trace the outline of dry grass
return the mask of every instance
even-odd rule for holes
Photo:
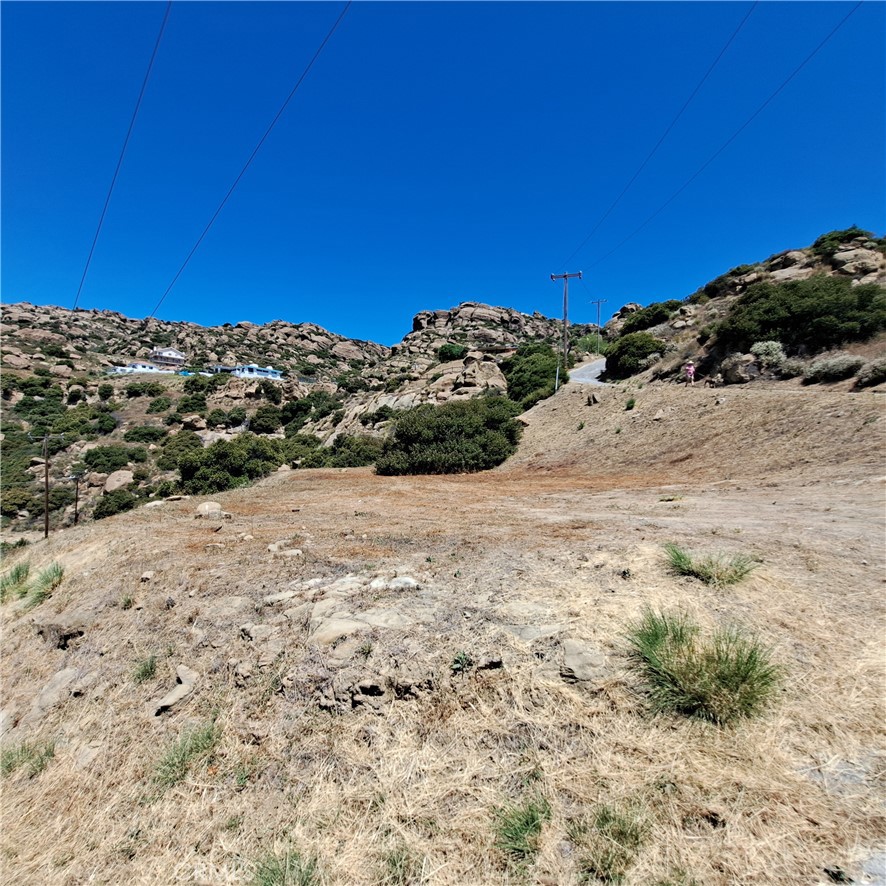
[[[67,578],[35,615],[86,612],[86,633],[66,649],[51,649],[11,607],[4,607],[3,707],[19,724],[4,746],[55,741],[55,759],[36,779],[16,770],[3,783],[0,871],[4,883],[74,886],[85,882],[249,884],[269,859],[316,860],[316,878],[323,886],[416,883],[440,886],[490,886],[528,882],[574,886],[605,868],[598,841],[614,850],[607,869],[626,884],[813,884],[825,881],[824,866],[852,870],[860,851],[882,845],[886,832],[883,809],[882,651],[876,626],[883,626],[883,496],[867,465],[864,445],[849,450],[837,476],[822,475],[820,463],[786,476],[784,451],[765,455],[781,472],[724,484],[673,477],[666,461],[676,455],[667,443],[645,463],[626,432],[618,458],[644,469],[610,466],[598,477],[586,465],[514,469],[468,478],[374,478],[368,470],[295,472],[219,497],[234,517],[218,532],[193,517],[195,499],[103,521],[99,538],[91,526],[75,527],[29,549],[33,563],[64,562]],[[698,720],[648,716],[622,651],[622,635],[646,608],[687,611],[705,632],[735,621],[752,625],[789,675],[766,715],[725,730]],[[284,653],[263,670],[241,624],[274,622],[283,607],[262,607],[261,598],[305,579],[393,573],[396,568],[421,580],[420,593],[359,593],[348,605],[430,613],[411,627],[374,630],[360,639],[346,668],[330,664],[334,650],[311,646],[306,619],[283,624]],[[728,591],[673,577],[660,553],[670,539],[682,546],[739,548],[765,564]],[[433,677],[431,687],[381,704],[322,710],[318,691],[346,693],[352,682],[411,669]],[[501,847],[498,811],[542,800],[550,808],[521,864]],[[562,643],[572,637],[597,648],[606,661],[598,678],[569,685],[560,676]],[[159,760],[214,717],[216,741],[186,761],[162,792],[155,783]],[[150,704],[172,687],[178,662],[200,673],[197,689],[181,708],[155,718]],[[84,676],[41,718],[27,720],[38,692],[64,667]],[[828,393],[815,434],[839,440],[846,420],[862,422],[853,399],[831,420]],[[268,555],[267,544],[298,534],[306,558],[294,563]],[[134,684],[133,665],[157,653],[155,679]],[[529,624],[553,629],[536,640],[519,639],[512,628]],[[648,386],[631,417],[647,415],[656,393]],[[698,474],[714,478],[723,464],[715,450]],[[212,614],[233,597],[249,604],[227,617]],[[711,427],[684,415],[685,434],[700,436]],[[548,416],[574,434],[575,419],[564,409]],[[239,679],[231,660],[252,663],[253,679]],[[487,651],[503,658],[503,668],[481,669]],[[469,670],[450,670],[460,651],[475,663]],[[817,452],[818,437],[808,445],[787,440],[794,452]],[[315,602],[306,589],[286,606]],[[749,448],[757,416],[747,413]],[[125,594],[136,602],[127,610],[117,604]]]

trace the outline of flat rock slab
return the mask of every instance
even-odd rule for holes
[[[602,676],[606,663],[606,657],[594,647],[582,641],[568,639],[563,642],[563,664],[560,671],[561,677],[568,682],[586,681],[598,679]]]
[[[409,616],[403,613],[392,609],[376,608],[359,613],[359,619],[374,627],[395,628],[402,628],[415,624],[416,619]]]
[[[525,642],[530,643],[536,640],[554,636],[560,633],[566,629],[564,625],[560,624],[536,625],[514,625],[502,624],[502,628]]]
[[[309,642],[324,645],[329,645],[342,638],[368,629],[368,625],[364,622],[343,618],[335,618],[321,623],[309,637]]]
[[[49,710],[69,697],[71,686],[77,678],[80,672],[75,668],[67,668],[57,672],[42,689],[34,700],[29,711],[21,721],[21,725],[27,725],[41,719]]]

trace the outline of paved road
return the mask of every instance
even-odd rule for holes
[[[600,374],[604,371],[606,362],[605,358],[601,358],[588,363],[582,364],[569,371],[569,378],[570,382],[597,385],[602,385],[606,383],[599,381]]]

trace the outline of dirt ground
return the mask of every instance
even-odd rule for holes
[[[2,779],[2,882],[24,884],[290,882],[259,879],[261,859],[290,851],[316,860],[316,882],[328,884],[567,884],[620,881],[590,869],[575,825],[604,806],[633,815],[643,835],[623,868],[627,884],[824,884],[843,874],[859,883],[877,882],[870,858],[886,841],[884,806],[884,428],[883,394],[760,385],[716,390],[660,384],[597,389],[572,384],[528,413],[521,451],[497,471],[467,476],[382,478],[365,469],[278,472],[255,487],[215,496],[230,519],[194,519],[198,499],[177,501],[67,530],[28,547],[7,563],[63,564],[66,578],[50,600],[26,615],[14,601],[2,607],[4,748],[54,741],[55,755],[34,778],[22,767]],[[737,623],[765,640],[785,675],[778,699],[765,716],[727,728],[649,712],[639,679],[628,667],[624,632],[645,608],[689,611],[705,628]],[[662,546],[669,541],[698,553],[746,554],[759,564],[743,583],[721,589],[670,573]],[[500,845],[500,811],[531,799],[549,804],[536,850],[518,861]],[[218,741],[173,785],[158,787],[158,763],[190,728],[215,722]],[[158,716],[153,703],[174,686],[179,664],[199,675],[192,695]],[[56,649],[36,628],[66,618],[84,630]],[[592,672],[575,681],[563,666],[570,643],[589,653]],[[66,691],[41,708],[41,693],[61,671],[73,675]],[[136,684],[133,668],[155,655],[156,676]],[[342,620],[353,627],[327,644],[316,638]]]

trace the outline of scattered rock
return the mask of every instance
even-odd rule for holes
[[[199,676],[197,672],[184,665],[179,665],[176,669],[178,685],[154,705],[154,716],[158,716],[189,696],[193,691]]]
[[[195,512],[196,517],[200,518],[217,519],[222,519],[222,510],[221,505],[216,502],[208,501],[198,505]]]
[[[134,481],[134,471],[124,469],[115,471],[108,476],[104,483],[103,492],[107,494],[126,487]]]
[[[21,721],[21,725],[28,725],[37,722],[52,708],[59,704],[70,696],[70,687],[81,673],[75,668],[67,668],[57,672],[42,689],[34,700],[29,711]]]
[[[155,575],[155,571],[145,571],[140,578],[141,582],[149,582],[153,579]]]
[[[606,663],[605,657],[594,647],[579,640],[570,639],[563,641],[563,664],[560,670],[561,677],[568,682],[587,681],[597,679],[601,676]]]

